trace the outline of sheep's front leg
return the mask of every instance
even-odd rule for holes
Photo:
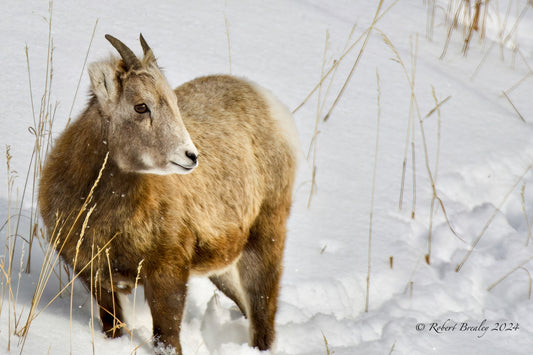
[[[107,289],[106,287],[96,286],[91,286],[91,275],[81,273],[79,277],[88,291],[93,290],[93,295],[97,302],[100,312],[100,319],[102,326],[102,330],[107,337],[114,338],[122,336],[124,323],[123,313],[119,298],[118,297],[117,290],[111,285],[111,289]]]
[[[100,311],[100,319],[102,323],[102,329],[107,337],[114,338],[122,336],[123,332],[122,328],[123,324],[123,318],[121,305],[117,293],[113,290],[102,290],[100,294],[96,296]]]
[[[171,272],[167,269],[152,273],[147,278],[145,285],[145,291],[146,299],[150,307],[153,321],[154,344],[156,348],[156,352],[171,353],[174,348],[176,353],[181,355],[180,335],[181,323],[187,290],[187,284],[188,274],[185,272]]]

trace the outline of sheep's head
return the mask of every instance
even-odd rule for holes
[[[121,170],[128,172],[163,174],[185,174],[191,172],[197,165],[198,153],[181,118],[176,96],[158,66],[152,51],[141,34],[140,40],[145,56],[140,60],[124,43],[109,35],[105,36],[121,55],[121,60],[116,59],[94,63],[88,69],[91,82],[91,88],[98,101],[100,111],[107,129],[107,143],[109,147],[110,155]]]

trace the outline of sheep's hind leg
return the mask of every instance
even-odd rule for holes
[[[270,349],[275,339],[275,317],[277,309],[277,302],[282,271],[282,260],[286,229],[285,225],[288,214],[288,208],[284,209],[263,209],[262,213],[257,219],[250,232],[250,237],[238,265],[243,291],[247,297],[249,305],[250,333],[251,345],[262,350]]]

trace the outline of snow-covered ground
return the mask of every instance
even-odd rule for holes
[[[449,1],[437,1],[432,39],[427,39],[428,7],[432,0],[384,1],[381,12],[388,10],[375,25],[348,85],[327,121],[319,123],[315,158],[301,166],[290,222],[277,324],[277,354],[530,354],[533,343],[533,303],[531,299],[533,243],[530,232],[533,221],[533,157],[533,72],[533,8],[524,0],[492,2],[487,18],[487,38],[482,44],[474,33],[467,56],[462,55],[463,27],[453,31],[445,57],[441,58],[448,31],[446,20]],[[346,0],[242,1],[161,1],[154,3],[134,0],[119,2],[55,1],[52,14],[53,58],[52,104],[57,103],[54,138],[67,122],[93,28],[98,21],[88,61],[97,60],[114,52],[102,35],[109,32],[140,52],[138,32],[146,36],[172,86],[201,75],[231,72],[255,81],[275,92],[292,110],[298,106],[349,45],[361,38],[321,87],[320,102],[325,98],[321,117],[329,110],[359,54],[379,2]],[[7,227],[8,204],[18,205],[35,140],[27,128],[33,125],[25,49],[27,44],[34,102],[38,108],[45,82],[49,11],[47,1],[3,1],[1,26],[0,134],[0,265],[8,260],[6,233],[13,232],[16,216]],[[149,354],[153,350],[145,343],[151,334],[151,317],[139,289],[134,308],[130,297],[128,326],[135,334],[116,340],[106,339],[98,330],[91,335],[91,303],[87,292],[77,284],[70,322],[70,295],[66,292],[33,320],[23,348],[15,331],[24,326],[44,256],[37,243],[33,245],[31,274],[19,274],[22,240],[28,237],[31,200],[25,199],[11,280],[16,301],[10,301],[5,275],[0,276],[0,353],[49,354]],[[247,345],[247,321],[204,279],[192,279],[182,330],[183,354],[258,354]],[[318,91],[294,114],[303,149],[307,153],[315,128],[319,95]],[[87,98],[88,76],[84,72],[73,110],[73,117],[83,109]],[[57,293],[60,281],[52,274],[37,309],[42,309]],[[4,146],[10,145],[11,169],[17,172],[10,199]],[[308,207],[314,159],[316,168],[316,190]],[[432,206],[432,180],[438,197]],[[28,245],[24,246],[23,264],[28,256]],[[431,231],[431,255],[426,263]],[[329,37],[327,50],[324,56],[326,30]],[[365,307],[368,275],[368,312]],[[403,161],[407,166],[402,185]],[[510,34],[504,47],[499,44]],[[409,86],[414,76],[414,92]]]

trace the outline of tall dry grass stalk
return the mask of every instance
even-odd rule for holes
[[[326,355],[330,355],[334,353],[330,350],[329,346],[328,341],[324,333],[321,331],[323,339],[325,346],[326,351]]]
[[[143,259],[138,263],[137,274],[135,280],[134,288],[133,303],[132,318],[134,318],[136,314],[136,300],[137,296],[138,282],[139,282],[142,268],[142,265],[144,261],[144,259]],[[133,334],[134,330],[132,328],[131,333],[130,342],[133,343]]]
[[[506,10],[503,16],[500,14],[498,1],[484,0],[449,0],[446,10],[446,20],[447,34],[441,55],[441,59],[445,57],[452,37],[454,33],[459,32],[461,36],[463,44],[462,51],[463,55],[467,55],[476,33],[480,43],[484,43],[487,35],[487,23],[490,19],[498,27],[497,42],[499,45],[501,58],[504,59],[505,48],[510,46],[514,57],[518,50],[518,46],[516,42],[517,30],[519,25],[532,5],[530,1],[524,2],[520,9],[520,1],[508,0]],[[427,28],[428,38],[431,38],[435,22],[435,2],[432,0],[427,3],[428,10],[427,23]],[[514,22],[510,23],[511,13],[513,9],[513,4],[516,12]],[[489,51],[491,50],[493,45],[491,45]]]
[[[109,253],[109,248],[105,249],[106,258],[108,266],[108,271],[110,279],[111,289],[112,307],[113,323],[112,334],[113,338],[115,336],[115,332],[117,329],[117,318],[115,317],[116,313],[115,294],[114,287],[112,266],[111,265]]]
[[[57,225],[48,233],[52,236],[47,244],[44,229],[41,224],[37,202],[38,183],[40,179],[45,160],[52,143],[52,131],[58,104],[52,102],[52,84],[54,76],[54,47],[52,35],[53,19],[53,2],[49,1],[48,14],[45,18],[48,30],[45,75],[41,98],[37,109],[30,63],[30,48],[26,44],[25,49],[26,64],[28,76],[29,99],[33,121],[28,130],[34,139],[34,146],[26,172],[21,195],[13,196],[14,180],[16,173],[11,170],[10,163],[12,158],[8,148],[6,152],[8,167],[8,218],[6,222],[6,247],[4,251],[4,257],[0,257],[0,316],[7,300],[8,323],[7,350],[11,350],[11,338],[14,334],[19,337],[18,344],[22,354],[32,321],[58,297],[72,285],[77,276],[70,277],[70,272],[64,265],[63,267],[67,272],[68,283],[62,287],[61,268],[61,261],[55,250],[60,250],[64,245],[60,245],[60,240],[73,234],[73,227]],[[32,251],[37,243],[42,250],[43,258],[29,309],[16,309],[18,295],[22,280],[22,272],[32,273]],[[59,278],[59,292],[44,308],[37,310],[46,286],[53,275]],[[18,281],[14,275],[16,253],[20,255]],[[81,80],[81,74],[74,96],[69,116],[69,122],[74,106]],[[23,229],[26,224],[21,222],[22,215],[28,215],[29,229],[26,233]],[[89,52],[98,20],[96,22],[82,70],[84,72]],[[86,206],[78,213],[78,218],[83,218]],[[29,213],[24,212],[23,206],[30,204]],[[12,215],[13,208],[16,203],[17,213]],[[91,213],[85,215],[86,221]],[[58,221],[61,216],[57,215]]]
[[[407,126],[402,165],[402,170],[400,188],[399,205],[399,209],[403,210],[403,197],[405,186],[409,148],[411,148],[412,182],[412,189],[413,193],[412,200],[411,217],[413,220],[415,216],[416,196],[416,166],[415,143],[415,127],[414,123],[415,105],[416,97],[414,91],[416,67],[416,53],[412,53],[418,49],[413,49],[412,38],[411,41],[411,76],[407,75],[407,70],[400,59],[397,60],[402,66],[408,78],[409,86],[411,87],[411,91]],[[394,47],[388,37],[383,34],[385,42],[390,48]],[[394,53],[399,59],[399,54]]]
[[[322,98],[322,81],[321,83],[318,92],[316,117],[313,135],[311,139],[310,145],[308,151],[307,158],[308,162],[312,153],[312,167],[311,186],[310,190],[307,204],[307,208],[310,208],[311,202],[314,195],[316,191],[316,176],[317,168],[316,164],[317,152],[318,136],[320,132],[319,129],[320,119],[321,113],[321,109],[323,105]],[[326,64],[326,55],[328,50],[329,36],[329,31],[326,30],[325,41],[322,63],[320,77],[323,77],[324,73],[324,69]]]
[[[533,69],[520,49],[517,48],[516,52],[527,69],[527,73],[520,78],[517,82],[507,89],[502,91],[502,95],[509,103],[520,119],[523,123],[527,123],[525,118],[511,99],[511,94],[523,84],[526,80],[530,79],[533,75]]]
[[[399,0],[395,0],[373,20],[372,24],[363,32],[337,60],[335,60],[329,70],[327,71],[304,99],[292,112],[294,114],[303,106],[307,103],[307,102],[320,87],[322,85],[323,81],[333,73],[339,65],[363,39],[368,37],[368,32],[372,30],[379,22],[395,5]],[[333,104],[329,111],[330,114],[334,106]],[[380,0],[379,7],[381,7],[383,1]],[[345,80],[345,85],[346,85],[349,80]],[[359,54],[362,54],[361,50]],[[327,114],[324,118],[326,119]]]
[[[47,305],[37,311],[45,289],[55,269],[59,265],[60,259],[60,255],[67,242],[72,236],[76,234],[75,227],[83,217],[83,224],[86,224],[94,207],[88,208],[92,201],[92,197],[95,189],[99,183],[108,160],[109,153],[107,153],[101,167],[98,175],[81,209],[77,213],[72,225],[66,226],[59,224],[63,217],[59,213],[56,217],[57,222],[53,231],[51,231],[48,246],[44,255],[44,260],[39,277],[37,281],[34,293],[26,321],[20,332],[21,342],[21,352],[28,336],[30,327],[34,319],[42,312],[67,289],[72,286],[77,277],[86,269],[91,266],[94,259],[99,256],[103,249],[99,251],[89,262],[78,270],[74,269],[73,275],[69,282],[52,298]],[[106,248],[116,236],[115,234],[106,244],[103,248]],[[80,245],[83,234],[82,230],[77,244]],[[75,260],[77,258],[79,248],[77,248]]]
[[[523,179],[528,172],[533,168],[533,165],[529,165],[520,176],[507,192],[484,225],[482,229],[472,243],[469,249],[465,255],[460,263],[456,266],[456,272],[460,271],[468,259],[471,255],[486,231],[507,200],[511,194]]]
[[[318,136],[320,133],[319,125],[321,120],[325,123],[330,117],[332,112],[339,102],[353,75],[361,59],[373,29],[385,14],[395,5],[398,0],[394,1],[391,5],[382,12],[381,10],[384,0],[380,0],[371,25],[367,28],[353,44],[349,45],[356,28],[356,24],[353,25],[345,44],[342,55],[338,59],[334,60],[330,68],[325,73],[326,54],[328,50],[329,34],[327,31],[326,36],[322,62],[320,79],[318,83],[301,103],[291,112],[294,114],[307,102],[314,93],[318,90],[318,94],[315,124],[312,138],[308,149],[307,160],[311,160],[312,167],[311,180],[311,187],[307,203],[308,209],[311,204],[312,198],[316,191],[317,186],[316,182],[317,168],[316,161]],[[335,99],[325,115],[322,116],[339,64],[362,39],[363,41],[362,45],[349,73],[345,79],[343,84]],[[325,94],[322,94],[323,84],[329,76],[329,82]]]
[[[389,350],[389,355],[393,354],[393,353],[395,349],[396,344],[396,340],[395,340],[391,347],[390,352]]]
[[[424,154],[424,159],[425,167],[433,195],[439,205],[449,229],[455,237],[464,242],[464,240],[454,229],[448,216],[446,209],[442,200],[437,192],[434,172],[432,172],[429,161],[428,144],[425,132],[423,118],[421,114],[415,90],[414,76],[413,73],[416,72],[416,59],[411,59],[413,67],[410,74],[405,64],[396,48],[386,34],[378,29],[376,30],[382,37],[385,43],[390,49],[394,55],[395,60],[401,67],[410,88],[411,96],[410,107],[414,108],[415,117],[418,121],[418,125],[422,142],[422,146]],[[436,108],[431,110],[426,117],[434,112],[443,104],[449,100],[449,97],[437,104]],[[400,188],[402,190],[404,187],[405,164],[406,158],[404,158],[404,162],[402,170],[402,180]],[[411,52],[413,57],[417,55],[417,46],[416,43]],[[414,135],[414,133],[411,128],[407,131]],[[414,216],[414,208],[411,212],[411,216]],[[425,261],[429,261],[429,256],[427,256]],[[403,196],[403,192],[400,191],[400,196]]]
[[[348,75],[344,83],[330,108],[322,120],[326,121],[328,120],[332,112],[337,105],[343,95],[344,92],[352,78],[353,75],[361,59],[374,28],[381,17],[382,14],[380,12],[383,4],[383,0],[380,0],[370,27],[365,31],[364,41]],[[395,2],[390,6],[392,6],[397,2]]]
[[[76,101],[78,94],[79,89],[83,75],[84,74],[88,59],[97,27],[98,23],[98,19],[96,19],[90,39],[86,54],[84,60],[76,87],[75,91],[68,117],[67,126],[70,124],[72,118],[72,114]]]
[[[93,295],[95,294],[96,286],[96,279],[97,275],[95,276],[90,278],[90,296],[91,294],[90,301],[90,321],[91,341],[92,353],[95,354],[95,343],[94,314],[94,299]],[[95,247],[93,242],[91,245],[91,259],[95,258],[94,257],[94,253]],[[95,275],[95,271],[93,265],[95,263],[90,263],[90,274]]]
[[[225,32],[227,40],[228,59],[229,63],[229,73],[232,74],[232,65],[231,46],[229,29],[229,25],[226,14],[227,4],[227,0],[225,2],[224,14]]]
[[[415,96],[416,70],[418,54],[418,35],[415,36],[415,41],[414,45],[412,37],[410,42],[411,74],[411,93],[409,109],[410,133],[408,137],[410,136],[411,155],[412,171],[412,201],[411,218],[414,219],[415,217],[416,205],[416,193],[417,189],[416,178],[416,160],[415,127],[414,123],[415,115]],[[407,145],[407,139],[406,141],[406,147]]]
[[[34,139],[34,147],[29,161],[21,194],[13,195],[14,184],[18,173],[12,170],[10,165],[12,158],[10,148],[6,146],[6,155],[8,178],[8,214],[5,233],[6,238],[4,252],[0,266],[1,270],[0,279],[2,286],[2,291],[0,295],[0,315],[7,297],[8,328],[7,341],[7,350],[11,350],[11,336],[20,332],[20,320],[22,316],[23,309],[19,311],[16,307],[23,271],[29,273],[31,269],[32,252],[34,240],[39,232],[39,221],[36,203],[37,186],[42,168],[43,161],[51,141],[49,134],[52,126],[57,106],[51,103],[51,88],[53,76],[53,43],[51,35],[52,17],[52,3],[49,2],[49,15],[46,19],[49,31],[46,58],[46,66],[43,91],[38,111],[35,107],[28,46],[24,47],[26,58],[30,103],[33,121],[28,130]],[[32,207],[29,212],[29,228],[26,232],[22,231],[24,225],[21,221],[23,215],[28,215],[23,209],[24,204],[29,202]],[[19,267],[18,278],[14,277],[17,256],[19,260]],[[26,256],[26,267],[24,267],[24,260]],[[17,213],[12,214],[16,207]]]
[[[530,299],[531,295],[532,280],[529,271],[526,271],[528,270],[523,267],[532,260],[533,260],[533,256],[529,258],[528,258],[521,263],[496,281],[487,288],[487,291],[490,291],[500,283],[516,271],[520,269],[521,269],[525,270],[528,276],[529,280],[528,298]]]
[[[377,118],[376,139],[372,180],[371,200],[370,205],[369,227],[368,246],[368,259],[367,270],[366,287],[365,308],[365,312],[368,312],[369,307],[370,291],[371,262],[372,250],[372,238],[373,222],[374,204],[375,190],[377,167],[378,156],[379,146],[380,128],[381,114],[381,90],[379,73],[376,68],[377,96]]]
[[[85,232],[87,228],[88,223],[90,216],[93,212],[96,206],[92,206],[88,211],[85,216],[80,233],[76,246],[76,251],[73,266],[73,271],[75,274],[77,265],[79,252],[80,247],[84,239]],[[73,309],[74,287],[74,282],[71,286],[70,297],[70,312],[69,316],[70,334],[70,352],[72,353],[73,346],[72,341],[72,317]],[[92,270],[92,262],[90,266]]]
[[[462,49],[463,55],[467,55],[469,47],[473,37],[474,32],[479,33],[479,38],[481,42],[486,36],[486,23],[490,0],[477,0],[473,1],[469,0],[451,0],[448,2],[446,23],[447,27],[447,35],[441,57],[443,59],[447,52],[451,38],[455,30],[462,29],[463,48]],[[431,19],[432,23],[434,23],[434,14]]]
[[[524,182],[522,186],[520,194],[521,198],[521,205],[525,220],[528,232],[526,239],[525,246],[527,247],[532,237],[532,222],[530,222],[530,219],[527,212],[526,205],[525,193],[526,187],[526,183]]]
[[[416,69],[416,63],[418,43],[418,36],[416,42],[416,46],[413,46],[413,42],[411,37],[410,51],[411,57],[411,72],[410,79],[411,92],[408,116],[408,121],[404,149],[404,155],[402,163],[402,169],[399,202],[399,209],[403,210],[403,198],[407,168],[409,150],[411,150],[412,186],[412,197],[411,218],[415,219],[416,203],[416,161],[415,146],[416,148],[415,139],[415,102],[416,98],[414,92]],[[392,43],[388,44],[386,39],[385,41],[387,44],[392,45]]]
[[[16,236],[12,236],[11,225],[11,205],[14,181],[17,173],[11,169],[11,159],[13,158],[10,151],[11,147],[7,144],[6,149],[6,160],[8,179],[8,203],[7,220],[5,225],[6,229],[6,236],[7,236],[4,249],[8,254],[6,259],[5,255],[0,260],[0,268],[2,277],[0,284],[1,288],[0,313],[1,317],[4,304],[4,300],[7,292],[8,302],[7,312],[8,314],[8,342],[7,346],[9,352],[11,345],[11,334],[12,332],[13,316],[16,320],[16,298],[12,283],[12,271],[15,247],[16,243]]]
[[[426,4],[427,8],[426,23],[426,38],[431,41],[433,40],[433,34],[435,19],[435,13],[436,7],[435,0],[428,0]]]
[[[428,118],[433,112],[437,112],[437,144],[435,164],[434,173],[434,180],[435,184],[437,184],[440,155],[441,129],[441,122],[440,107],[442,104],[438,99],[434,88],[432,85],[432,95],[434,99],[436,107],[428,113],[424,119]],[[431,203],[430,208],[429,223],[428,232],[428,251],[425,258],[427,264],[430,264],[431,258],[433,220],[435,205],[437,198],[435,191],[433,191]],[[443,102],[447,101],[451,97],[447,97]]]
[[[308,199],[307,208],[310,208],[312,198],[315,193],[317,188],[316,177],[318,167],[316,163],[317,159],[317,155],[318,137],[320,133],[320,129],[322,114],[328,98],[331,89],[335,80],[336,74],[339,67],[338,66],[334,66],[330,76],[329,81],[324,94],[322,92],[324,80],[320,80],[318,91],[317,105],[314,130],[312,138],[308,149],[307,160],[311,162],[312,166],[311,187]],[[329,31],[326,31],[324,50],[320,78],[324,78],[324,72],[326,64],[326,59],[330,37],[329,35]],[[357,24],[355,22],[347,38],[342,52],[344,53],[348,48],[356,28]]]
[[[524,123],[528,123],[515,105],[505,91],[502,91],[502,94],[509,103],[517,115],[520,120]]]

